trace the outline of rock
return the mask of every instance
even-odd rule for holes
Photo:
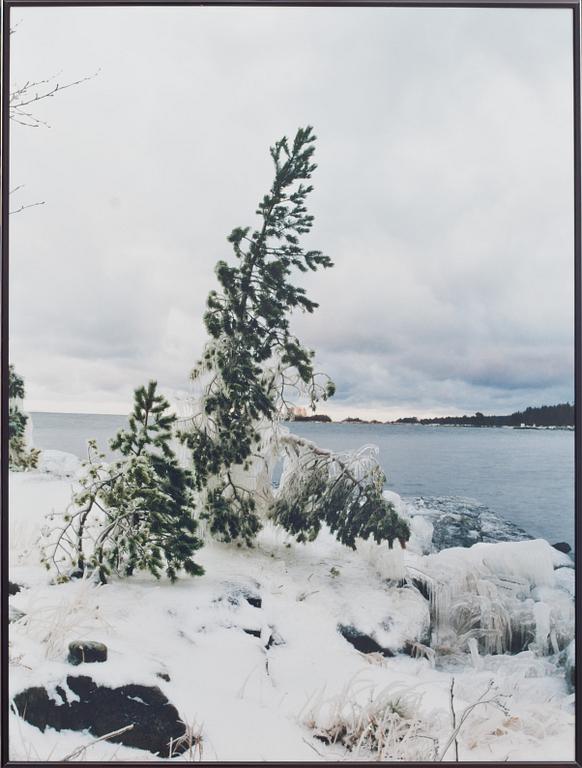
[[[281,636],[271,627],[268,627],[265,631],[254,628],[243,628],[243,631],[247,634],[258,639],[262,639],[265,649],[268,650],[274,646],[282,645],[286,643]]]
[[[157,672],[156,675],[159,678],[165,681],[166,682],[170,682],[170,677],[168,673],[164,672]]]
[[[571,551],[571,546],[566,542],[560,542],[552,544],[552,547],[557,550],[565,554],[569,554]]]
[[[243,628],[243,631],[247,634],[254,637],[259,638],[261,637],[261,630],[257,629]]]
[[[272,628],[270,633],[269,638],[265,646],[266,650],[269,650],[271,647],[283,645],[286,643],[281,636]]]
[[[244,595],[245,600],[252,606],[260,609],[262,606],[262,599],[259,595],[245,594]]]
[[[418,578],[411,578],[411,584],[415,587],[425,600],[429,601],[430,597],[428,583]]]
[[[350,625],[338,625],[338,630],[343,637],[358,651],[365,654],[370,653],[379,653],[386,657],[393,657],[394,653],[390,649],[384,648],[373,638]]]
[[[11,597],[12,596],[20,592],[23,586],[9,581],[8,584],[8,593]]]
[[[520,541],[533,538],[517,525],[496,515],[484,505],[469,500],[452,497],[420,497],[413,499],[413,504],[420,512],[422,522],[413,523],[411,544],[413,551],[424,552],[431,551],[435,552],[454,547],[469,547],[478,542],[494,543],[500,541]],[[433,530],[430,536],[427,524],[432,525]],[[414,515],[413,521],[417,520],[419,515]]]
[[[78,665],[82,663],[87,663],[106,662],[108,653],[107,646],[102,643],[91,641],[74,641],[69,644],[69,649],[68,662],[73,665]]]
[[[45,688],[35,687],[24,690],[14,697],[14,703],[17,711],[24,720],[42,731],[49,727],[59,731],[64,729],[79,731],[87,730],[97,738],[132,724],[132,729],[112,737],[110,741],[134,748],[146,750],[162,757],[170,757],[170,742],[184,735],[185,729],[178,712],[158,687],[150,687],[137,684],[131,684],[115,688],[100,686],[87,676],[67,676],[66,684],[75,697],[68,698],[65,686],[57,686],[56,691],[61,701],[57,702],[49,696]]]
[[[576,687],[575,650],[575,642],[573,639],[564,653],[565,676],[569,691],[574,692]]]

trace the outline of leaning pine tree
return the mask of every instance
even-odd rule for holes
[[[193,555],[203,544],[196,534],[197,523],[193,515],[193,481],[191,473],[180,465],[171,447],[172,432],[176,418],[169,410],[168,401],[156,392],[156,382],[150,382],[147,387],[140,387],[135,391],[133,412],[129,418],[128,428],[120,430],[109,446],[122,457],[107,465],[94,440],[89,443],[89,456],[80,485],[68,510],[55,527],[51,526],[43,548],[43,559],[47,568],[56,570],[58,579],[63,581],[89,573],[94,575],[103,583],[112,572],[127,577],[138,570],[148,571],[158,578],[163,571],[173,582],[181,569],[191,575],[201,575],[204,569],[193,560]]]
[[[327,376],[314,372],[314,352],[305,348],[290,330],[290,315],[295,308],[311,313],[317,306],[293,280],[293,273],[332,267],[331,259],[319,251],[304,249],[300,240],[312,227],[313,217],[307,213],[306,200],[312,188],[308,181],[316,167],[313,158],[315,136],[310,127],[299,130],[291,143],[284,137],[270,149],[275,171],[273,184],[258,206],[259,228],[237,227],[228,238],[234,252],[234,262],[218,261],[216,272],[220,288],[209,293],[204,321],[210,338],[192,375],[200,384],[200,396],[179,436],[191,451],[197,487],[202,501],[202,513],[214,535],[226,541],[241,540],[250,545],[265,518],[277,522],[301,541],[314,539],[325,523],[342,543],[355,548],[358,537],[391,544],[398,539],[403,545],[410,535],[408,525],[383,496],[384,476],[372,448],[346,454],[335,454],[291,433],[280,423],[291,415],[293,395],[307,399],[313,409],[317,401],[333,396],[334,386]],[[278,489],[274,490],[273,470],[282,458],[284,466]]]

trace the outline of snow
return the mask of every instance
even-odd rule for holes
[[[35,684],[53,690],[69,674],[90,674],[99,684],[115,686],[130,682],[159,686],[189,725],[202,729],[202,759],[224,761],[371,759],[365,748],[348,753],[340,743],[326,744],[313,736],[336,718],[354,719],[397,699],[407,712],[406,737],[389,744],[391,759],[434,759],[435,750],[443,748],[451,734],[450,687],[454,676],[454,706],[458,716],[489,687],[506,711],[493,702],[475,708],[458,736],[461,760],[574,760],[574,700],[566,682],[564,658],[573,653],[573,573],[571,560],[540,540],[489,544],[422,554],[430,549],[431,525],[393,494],[391,500],[403,514],[411,515],[412,538],[407,550],[360,542],[356,551],[343,547],[326,530],[312,543],[301,545],[269,523],[252,550],[208,541],[197,557],[207,570],[203,578],[182,577],[175,585],[142,575],[97,586],[86,580],[57,585],[39,564],[37,541],[49,512],[62,511],[69,501],[76,470],[73,458],[48,452],[39,471],[10,475],[10,580],[26,586],[9,600],[12,607],[26,615],[10,625],[10,683],[12,695]],[[94,737],[86,733],[40,731],[10,713],[10,756],[12,760],[59,760]],[[84,639],[105,642],[110,652],[106,663],[71,667],[66,661],[68,642]],[[352,625],[395,653],[393,658],[360,655],[337,631],[338,624]],[[149,753],[101,741],[88,749],[87,760],[155,760]],[[531,640],[521,653],[506,653],[515,616],[531,627]],[[244,595],[261,596],[261,608],[250,605]],[[401,651],[416,643],[416,658]],[[265,645],[272,634],[276,642],[266,651]],[[244,633],[245,629],[261,632],[260,638]],[[454,759],[451,747],[444,759]]]
[[[39,472],[48,473],[54,476],[63,478],[70,477],[75,477],[81,468],[81,462],[77,457],[69,453],[57,450],[43,450],[40,455],[39,460]]]

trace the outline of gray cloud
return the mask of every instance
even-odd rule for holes
[[[15,11],[21,22],[11,44],[14,83],[62,72],[61,79],[73,79],[102,67],[98,78],[37,106],[51,129],[12,128],[11,184],[26,183],[17,201],[46,200],[46,205],[11,217],[11,357],[26,378],[31,408],[124,411],[134,386],[154,376],[168,392],[184,389],[204,339],[201,317],[217,259],[230,257],[225,235],[236,225],[247,223],[271,178],[268,144],[302,124],[313,123],[319,136],[313,207],[317,222],[309,242],[331,254],[336,267],[302,281],[321,306],[315,315],[295,317],[295,328],[339,385],[330,411],[394,415],[467,411],[505,412],[528,405],[573,398],[573,270],[571,14],[564,10],[423,9],[169,8],[32,8]]]

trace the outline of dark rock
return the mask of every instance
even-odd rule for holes
[[[571,664],[573,665],[566,667],[566,678],[567,682],[570,692],[574,692],[576,688],[576,681],[575,664]]]
[[[62,685],[55,688],[61,703],[50,698],[45,688],[39,687],[30,688],[14,696],[14,704],[18,713],[29,723],[43,731],[48,727],[58,730],[87,730],[98,738],[132,724],[132,729],[108,739],[126,746],[145,750],[163,757],[170,757],[169,743],[184,735],[185,728],[176,709],[168,700],[159,688],[133,684],[112,688],[100,686],[87,676],[68,676],[66,680],[67,686],[79,700],[68,701],[66,693]]]
[[[530,644],[535,641],[536,633],[535,623],[532,621],[522,622],[524,621],[516,621],[511,623],[511,633],[507,649],[510,654],[517,654],[528,649]]]
[[[572,693],[576,690],[576,670],[575,647],[575,642],[573,639],[568,647],[562,652],[562,659],[565,669],[565,678],[569,693]]]
[[[370,653],[379,653],[386,657],[393,657],[395,654],[389,649],[381,647],[378,642],[368,635],[358,630],[354,627],[350,625],[338,625],[338,630],[343,637],[358,651],[365,654]]]
[[[429,588],[427,583],[421,579],[417,578],[412,578],[411,581],[412,584],[426,600],[430,600]]]
[[[21,591],[22,587],[23,586],[9,581],[8,584],[8,593],[11,597]]]
[[[286,643],[283,639],[275,630],[271,630],[266,646],[265,647],[268,651],[271,647],[283,645]]]
[[[533,538],[518,526],[496,515],[487,507],[472,500],[455,497],[418,497],[413,500],[414,506],[421,511],[422,516],[433,525],[432,551],[436,552],[452,547],[470,547],[478,542],[519,541]]]
[[[566,542],[560,542],[552,544],[552,547],[557,550],[565,554],[569,554],[571,551],[571,546]]]
[[[102,643],[91,641],[74,641],[69,644],[69,649],[68,662],[73,665],[78,665],[82,663],[88,663],[105,662],[107,659],[107,646]]]
[[[247,634],[257,638],[261,638],[261,630],[255,629],[253,629],[243,628],[243,631]]]
[[[281,637],[276,631],[269,627],[269,632],[267,641],[264,644],[265,649],[268,650],[274,646],[283,645],[284,641]],[[249,628],[243,628],[243,631],[247,634],[253,637],[260,639],[263,634],[262,630]]]
[[[252,606],[260,609],[262,606],[262,599],[259,595],[244,594],[245,600]]]
[[[155,675],[159,678],[167,682],[170,682],[170,677],[168,673],[164,672],[159,672]]]

